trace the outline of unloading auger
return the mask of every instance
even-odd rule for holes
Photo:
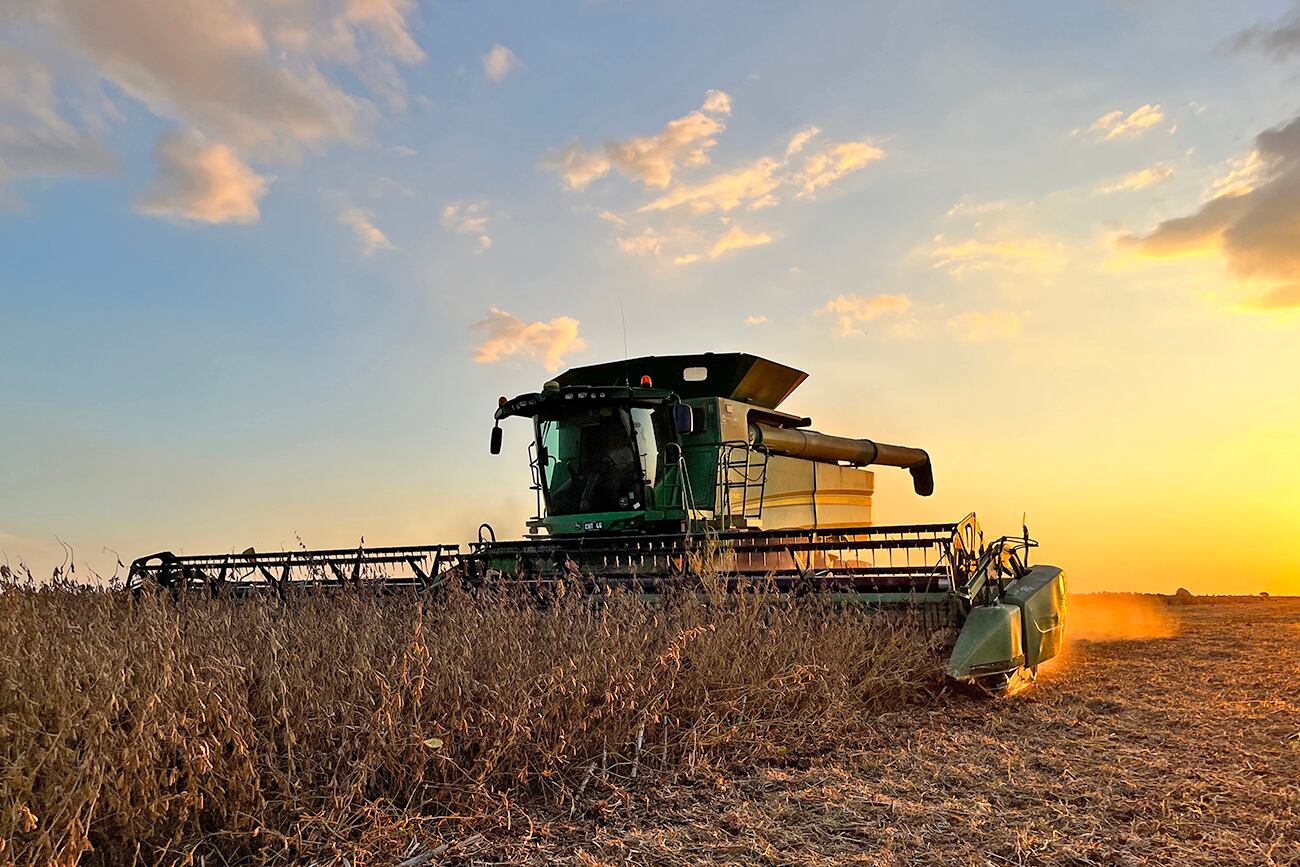
[[[811,419],[777,410],[807,374],[743,352],[698,355],[652,356],[570,369],[536,391],[498,402],[490,452],[501,453],[504,420],[521,417],[533,422],[529,458],[537,510],[525,539],[499,542],[486,524],[469,546],[441,545],[180,556],[165,551],[132,562],[127,586],[202,587],[216,593],[287,592],[299,587],[435,590],[454,575],[466,581],[581,582],[593,588],[615,586],[650,594],[691,583],[707,559],[709,572],[736,587],[760,578],[782,592],[827,592],[848,603],[913,609],[941,634],[954,635],[945,670],[955,679],[998,694],[1031,675],[1061,649],[1066,606],[1065,574],[1056,566],[1028,564],[1029,534],[986,541],[973,513],[954,523],[872,526],[873,465],[907,469],[917,494],[928,497],[935,487],[930,456],[922,449],[823,434],[810,429]]]

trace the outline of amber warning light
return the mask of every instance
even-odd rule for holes
[[[651,377],[648,375],[642,375],[640,382],[641,387],[652,387],[653,385]]]

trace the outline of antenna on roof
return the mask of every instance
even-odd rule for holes
[[[619,300],[620,316],[622,327],[624,355],[623,353],[624,375],[624,385],[630,387],[630,377],[628,369],[628,358],[629,360],[626,322],[624,305],[621,297]]]

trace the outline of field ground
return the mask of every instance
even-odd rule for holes
[[[929,708],[887,713],[854,744],[734,773],[695,773],[640,797],[599,802],[583,819],[547,822],[536,816],[527,833],[491,835],[465,852],[473,862],[692,864],[1249,865],[1300,864],[1300,599],[1245,599],[1168,605],[1176,633],[1168,637],[1111,641],[1077,641],[1035,687],[1009,700],[990,702],[952,696]],[[1087,596],[1077,601],[1086,616]]]
[[[1067,649],[1026,692],[996,701],[955,694],[939,679],[921,625],[898,618],[869,618],[816,596],[685,595],[655,607],[617,593],[600,600],[559,590],[541,607],[528,593],[455,591],[418,603],[397,596],[308,594],[291,601],[121,596],[97,590],[0,586],[0,867],[235,864],[435,867],[445,864],[771,864],[958,865],[1300,865],[1300,599],[1175,599],[1121,595],[1071,597]]]

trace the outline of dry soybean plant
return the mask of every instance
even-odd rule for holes
[[[356,592],[242,600],[158,594],[140,597],[61,582],[45,586],[7,580],[0,596],[0,865],[327,862],[373,834],[372,816],[456,817],[460,827],[493,827],[504,805],[520,800],[535,809],[571,811],[603,786],[649,784],[688,767],[782,756],[848,737],[882,709],[928,700],[939,681],[923,635],[904,618],[872,615],[813,594],[796,598],[764,591],[683,593],[649,604],[626,592],[581,593],[561,586],[542,598],[509,588],[458,588],[427,597]]]

